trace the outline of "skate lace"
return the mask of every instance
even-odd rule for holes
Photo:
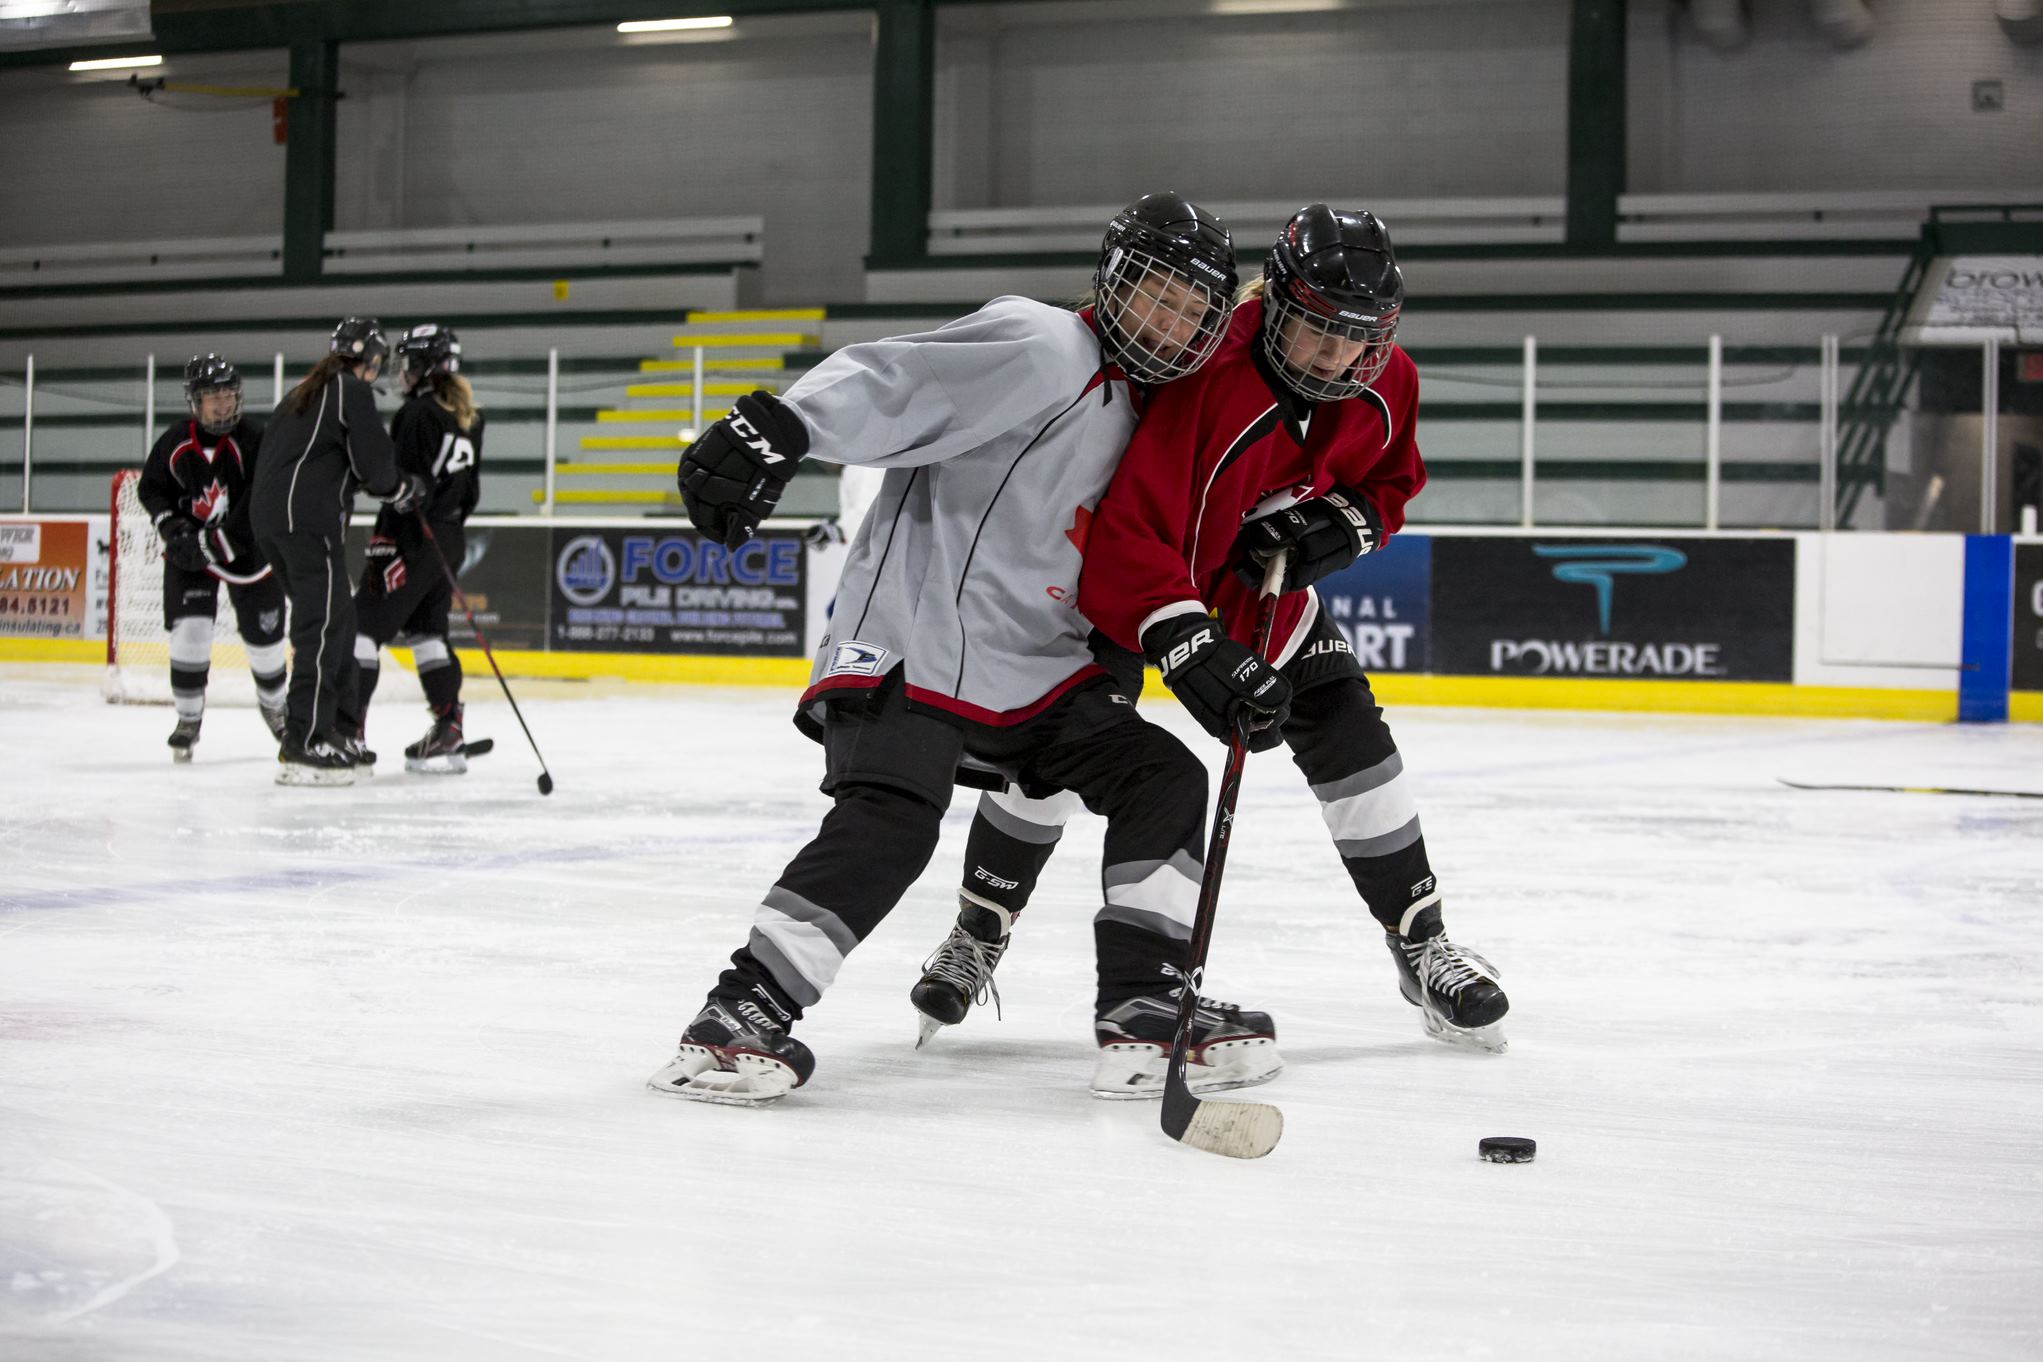
[[[983,1005],[990,999],[996,1011],[996,1019],[1001,1017],[1000,996],[993,980],[993,972],[1004,951],[1004,944],[994,945],[982,941],[960,927],[953,927],[951,934],[924,964],[925,974],[955,985],[965,991],[975,1005]]]
[[[1494,982],[1497,976],[1495,968],[1480,954],[1439,936],[1414,946],[1407,944],[1407,953],[1415,955],[1414,969],[1422,982],[1450,996],[1457,996],[1464,987],[1477,982]]]

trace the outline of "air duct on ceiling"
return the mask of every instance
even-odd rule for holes
[[[1875,22],[1866,0],[1809,0],[1810,17],[1836,47],[1843,49],[1861,46],[1871,35]]]
[[[1732,51],[1744,45],[1750,35],[1748,0],[1688,0],[1689,22],[1707,44],[1719,52]]]

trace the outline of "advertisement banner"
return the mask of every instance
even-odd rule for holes
[[[103,560],[95,573],[93,524],[86,520],[56,520],[0,519],[0,636],[81,640],[104,636],[105,571]]]
[[[463,561],[454,565],[461,590],[492,648],[502,650],[544,650],[547,645],[547,627],[550,527],[542,525],[518,526],[472,524],[466,528]],[[367,523],[350,527],[347,543],[351,583],[359,583],[370,535]],[[475,647],[475,635],[457,601],[448,607],[449,639],[456,647]],[[438,576],[441,567],[429,555],[420,567]]]
[[[806,556],[800,532],[766,531],[733,551],[688,530],[584,529],[556,528],[553,535],[549,646],[555,650],[795,657],[806,656]]]
[[[1790,681],[1793,677],[1794,545],[1791,539],[1612,540],[1513,538],[1436,538],[1432,566],[1431,669],[1436,673],[1674,680]]]
[[[1430,535],[1396,535],[1384,549],[1361,558],[1354,565],[1319,582],[1318,590],[1326,616],[1339,626],[1365,672],[1425,672],[1428,668],[1433,539]]]
[[[2043,692],[2043,544],[2016,544],[2015,549],[2015,588],[2013,611],[2012,689]]]

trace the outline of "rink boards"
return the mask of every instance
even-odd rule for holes
[[[1387,701],[1404,704],[1946,719],[2043,720],[2043,542],[1998,536],[1581,530],[1522,531],[1457,528],[1410,532],[1319,586],[1323,604]],[[798,686],[824,631],[844,545],[808,543],[802,524],[776,526],[732,552],[682,527],[641,519],[475,518],[460,580],[500,663],[513,675]],[[98,661],[104,658],[107,518],[102,516],[0,518],[0,660]],[[481,666],[467,622],[456,618],[455,637]],[[356,562],[367,527],[354,531]]]

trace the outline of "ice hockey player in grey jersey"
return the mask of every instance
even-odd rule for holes
[[[1108,819],[1098,949],[1098,1009],[1103,1013],[1146,997],[1173,1011],[1186,945],[1171,925],[1194,912],[1203,850],[1206,784],[1203,766],[1178,740],[1143,719],[1089,648],[1090,627],[1074,607],[1087,514],[1103,494],[1137,421],[1145,389],[1191,373],[1209,358],[1225,329],[1236,279],[1232,243],[1223,225],[1178,195],[1140,199],[1110,224],[1099,265],[1097,305],[1073,311],[1006,296],[937,331],[842,348],[778,398],[761,391],[743,399],[684,453],[677,476],[693,524],[733,550],[746,543],[805,457],[885,469],[883,486],[849,550],[832,617],[796,722],[824,745],[829,814],[758,904],[752,930],[650,1087],[666,1095],[746,1105],[775,1100],[810,1078],[815,1059],[789,1029],[822,997],[849,952],[885,917],[929,862],[961,758],[1028,788],[1067,788]],[[1273,1028],[1261,1013],[1210,1013],[1242,1034],[1215,1059],[1253,1052],[1262,1062],[1193,1074],[1194,1088],[1257,1082],[1275,1072]]]

